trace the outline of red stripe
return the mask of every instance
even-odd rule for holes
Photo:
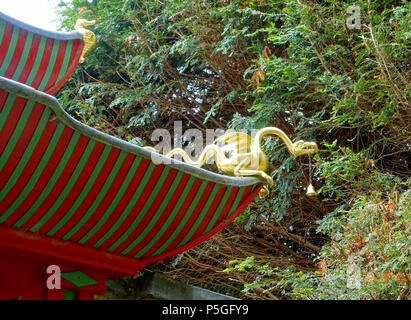
[[[67,196],[63,201],[59,207],[48,221],[45,222],[38,231],[40,233],[47,233],[63,216],[67,212],[79,195],[87,181],[93,170],[105,146],[103,143],[97,142],[94,147],[89,157],[76,181]]]
[[[171,249],[169,251],[165,251],[161,254],[151,257],[140,260],[145,264],[149,264],[159,260],[162,260],[180,253],[186,251],[210,238],[211,237],[225,227],[237,217],[248,205],[256,196],[263,185],[264,184],[259,184],[246,198],[229,217],[225,219],[217,226],[205,234],[182,246],[176,248],[170,245],[171,246],[167,247]]]
[[[122,184],[134,160],[135,155],[129,153],[124,159],[122,164],[114,179],[102,200],[87,222],[69,239],[73,241],[77,241],[85,235],[98,221],[104,213],[113,200]]]
[[[154,252],[168,239],[177,227],[183,218],[195,197],[200,186],[202,181],[196,178],[194,181],[192,186],[185,200],[180,209],[174,218],[171,222],[169,226],[163,234],[153,246],[142,255],[142,258],[150,256]]]
[[[35,88],[36,89],[38,88],[41,82],[46,71],[47,67],[49,63],[53,45],[53,39],[49,38],[48,38],[46,42],[44,50],[42,54],[42,59],[39,68],[33,81],[31,85],[31,87]]]
[[[248,205],[255,197],[256,196],[263,185],[264,184],[258,184],[254,190],[252,190],[252,186],[248,186],[245,190],[243,195],[237,207],[233,208],[233,212],[213,227],[213,230],[217,229],[220,230],[239,215]],[[210,231],[205,234],[208,234],[213,231],[211,229]]]
[[[9,93],[2,89],[0,89],[0,112],[1,112],[5,104],[5,102],[7,98],[8,94]]]
[[[200,199],[187,222],[181,231],[177,236],[169,245],[165,250],[166,253],[166,251],[176,247],[190,230],[193,225],[197,219],[201,211],[209,197],[215,184],[211,182],[208,182]]]
[[[37,198],[48,182],[56,167],[60,160],[73,133],[72,129],[68,127],[65,127],[56,146],[45,167],[34,186],[25,199],[20,205],[8,219],[6,219],[5,224],[9,225],[13,224],[27,211]],[[28,162],[31,162],[30,158]]]
[[[252,190],[252,186],[247,186],[239,203],[239,205],[246,199]]]
[[[32,174],[36,168],[38,163],[42,157],[45,150],[55,130],[56,124],[57,123],[49,121],[46,125],[40,138],[34,150],[29,162],[25,166],[15,184],[11,189],[6,198],[0,204],[0,212],[2,212],[15,200],[30,178]],[[13,170],[17,164],[17,162],[13,163],[6,163],[5,167],[8,170]],[[18,149],[24,150],[26,146],[22,143],[21,145],[20,143],[15,147],[15,152],[20,152]],[[1,190],[7,181],[7,178],[5,181],[1,181],[0,188]],[[13,159],[19,160],[20,158],[17,157]],[[3,171],[0,176],[3,177]],[[7,173],[8,176],[12,173]],[[33,127],[35,124],[33,122]]]
[[[0,45],[0,67],[2,63],[3,62],[9,48],[10,42],[12,35],[13,29],[13,25],[8,22],[7,21],[3,36],[2,41]]]
[[[8,158],[0,174],[0,190],[4,187],[13,172],[26,148],[41,116],[42,112],[38,112],[33,110],[25,127],[17,143]],[[45,148],[42,149],[38,147],[42,144],[43,139],[46,147],[51,136],[44,135],[40,137],[39,142],[33,151],[33,155],[38,157],[34,159],[32,157],[20,174],[18,179],[16,180],[16,184],[12,187],[7,195],[0,203],[0,212],[4,212],[20,193],[34,170]],[[51,124],[47,132],[54,133],[54,128]]]
[[[171,168],[166,177],[162,185],[150,207],[140,222],[136,227],[130,234],[113,252],[120,253],[124,249],[130,245],[133,240],[135,240],[144,229],[150,221],[156,212],[158,208],[161,204],[175,177],[177,173],[177,169]],[[148,193],[145,195],[148,197]]]
[[[31,138],[42,115],[44,109],[44,105],[35,104],[22,132],[16,144],[8,157],[7,161],[4,166],[0,173],[1,187],[6,183],[15,169],[21,158]],[[0,146],[3,142],[3,131],[0,134]],[[40,111],[36,108],[41,108]],[[10,113],[13,114],[13,112]]]
[[[18,79],[18,82],[23,83],[25,83],[29,75],[34,64],[38,49],[41,37],[37,34],[35,34],[32,39],[32,41],[31,45],[25,65],[23,68],[22,72]]]
[[[113,244],[127,229],[132,223],[140,212],[148,196],[152,191],[162,172],[165,165],[159,164],[161,165],[156,165],[150,176],[150,178],[132,209],[121,225],[119,227],[99,248],[107,248]]]
[[[247,186],[245,189],[243,194],[238,205],[240,206],[246,199],[252,191],[252,186]],[[233,214],[233,213],[237,208],[231,208],[234,210],[229,210],[233,212],[230,214],[230,215]],[[229,217],[228,215],[227,218]]]
[[[50,93],[50,88],[51,88],[56,85],[55,84],[58,75],[62,66],[65,54],[66,47],[67,45],[67,41],[60,41],[58,50],[55,62],[54,63],[52,71],[48,81],[43,91],[49,93]]]
[[[13,53],[12,58],[4,75],[4,77],[8,78],[12,77],[17,67],[21,57],[25,43],[27,34],[27,30],[20,29],[17,42]]]
[[[227,186],[221,185],[217,193],[215,198],[214,198],[212,203],[207,212],[207,213],[196,230],[193,234],[189,241],[190,242],[191,240],[196,238],[200,236],[203,232],[212,218],[225,193],[227,189]]]
[[[7,145],[15,129],[18,122],[28,100],[21,97],[17,97],[14,101],[10,111],[1,131],[0,132],[0,155],[3,153],[4,149]]]
[[[174,208],[181,195],[186,184],[190,176],[188,174],[184,173],[181,178],[176,189],[175,190],[169,202],[159,218],[154,225],[146,235],[127,255],[133,256],[139,252],[159,231],[162,227],[166,220],[169,216],[171,212]]]
[[[83,216],[86,212],[90,206],[101,189],[108,176],[112,169],[115,163],[120,152],[120,149],[112,147],[110,151],[108,156],[105,162],[91,188],[89,192],[80,205],[76,211],[70,218],[53,236],[61,237],[71,230],[75,225]]]
[[[47,93],[52,94],[54,94],[69,78],[74,71],[77,66],[84,46],[84,42],[83,41],[79,39],[74,39],[73,42],[72,49],[70,55],[68,67],[66,72],[62,78],[55,85],[48,89]]]
[[[30,228],[42,217],[53,204],[58,197],[68,181],[72,174],[80,159],[82,154],[90,139],[82,135],[81,135],[76,144],[75,148],[75,152],[72,152],[68,161],[57,180],[52,189],[43,202],[33,214],[22,226],[22,228]]]
[[[227,215],[232,206],[237,194],[239,190],[239,188],[238,187],[234,187],[231,191],[226,203],[223,208],[213,227],[219,224]]]
[[[125,192],[110,216],[97,232],[84,243],[89,244],[93,244],[99,240],[112,226],[117,220],[125,209],[128,204],[131,200],[132,197],[144,175],[148,166],[150,163],[150,161],[146,159],[141,159],[140,163],[133,176]]]

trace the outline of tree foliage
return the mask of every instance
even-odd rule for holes
[[[248,129],[269,126],[279,127],[296,140],[303,139],[317,142],[321,148],[316,156],[313,183],[319,195],[313,199],[304,195],[308,180],[308,159],[291,157],[278,139],[267,138],[263,146],[270,158],[270,171],[275,183],[268,198],[254,201],[234,223],[207,242],[179,256],[149,267],[209,288],[238,296],[266,299],[285,298],[326,299],[406,299],[409,294],[410,260],[410,209],[409,178],[411,109],[410,60],[410,2],[395,0],[372,1],[290,0],[168,0],[154,1],[130,0],[94,1],[73,0],[61,3],[59,11],[62,28],[70,30],[78,16],[99,21],[92,29],[97,35],[98,43],[58,96],[66,110],[84,122],[108,133],[139,144],[150,144],[150,134],[156,127],[172,130],[174,121],[182,119],[184,128]],[[353,30],[347,27],[348,9],[352,4],[360,8],[361,27]]]

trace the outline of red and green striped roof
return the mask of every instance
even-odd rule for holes
[[[233,220],[257,194],[263,182],[259,177],[237,178],[217,174],[174,160],[169,164],[155,164],[150,160],[152,152],[102,133],[78,122],[65,113],[55,98],[14,81],[0,77],[0,225],[40,236],[99,250],[111,254],[139,259],[143,265],[184,251],[206,240]]]
[[[51,94],[55,93],[68,79],[77,66],[84,44],[81,34],[75,31],[68,33],[47,31],[34,27],[12,18],[0,12],[0,76],[14,80],[28,85],[41,91]]]

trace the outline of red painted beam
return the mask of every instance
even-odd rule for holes
[[[39,256],[52,258],[54,262],[59,260],[65,263],[77,264],[80,268],[84,266],[100,271],[110,277],[115,278],[131,275],[135,275],[138,271],[144,268],[145,264],[140,259],[132,258],[103,250],[53,238],[29,232],[25,232],[8,226],[0,225],[0,245],[7,248],[24,252],[29,256]]]

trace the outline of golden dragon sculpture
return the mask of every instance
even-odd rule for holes
[[[206,146],[197,160],[192,160],[190,156],[181,148],[176,148],[169,152],[166,156],[171,157],[175,155],[181,155],[184,161],[189,164],[200,168],[207,160],[210,156],[214,156],[216,165],[222,172],[239,176],[247,176],[258,175],[264,178],[269,184],[273,185],[273,179],[266,172],[269,163],[268,158],[260,146],[263,138],[268,135],[276,135],[280,137],[285,144],[289,152],[297,157],[306,154],[314,154],[318,149],[316,142],[306,142],[302,140],[293,143],[283,131],[275,127],[268,127],[258,130],[253,140],[248,134],[240,132],[234,132],[223,135],[218,138],[211,144]],[[260,192],[260,197],[265,197],[268,193],[268,189],[264,186]],[[310,184],[307,190],[307,195],[312,196],[315,192],[311,184]],[[149,147],[144,148],[156,152],[155,148]],[[222,146],[217,145],[222,142]],[[228,158],[225,154],[229,154]]]
[[[96,38],[95,34],[91,31],[84,28],[86,26],[92,25],[96,23],[96,21],[94,20],[78,19],[76,22],[75,27],[74,27],[76,31],[83,35],[83,39],[84,45],[79,61],[80,63],[84,62],[84,57],[87,52],[96,44]]]

